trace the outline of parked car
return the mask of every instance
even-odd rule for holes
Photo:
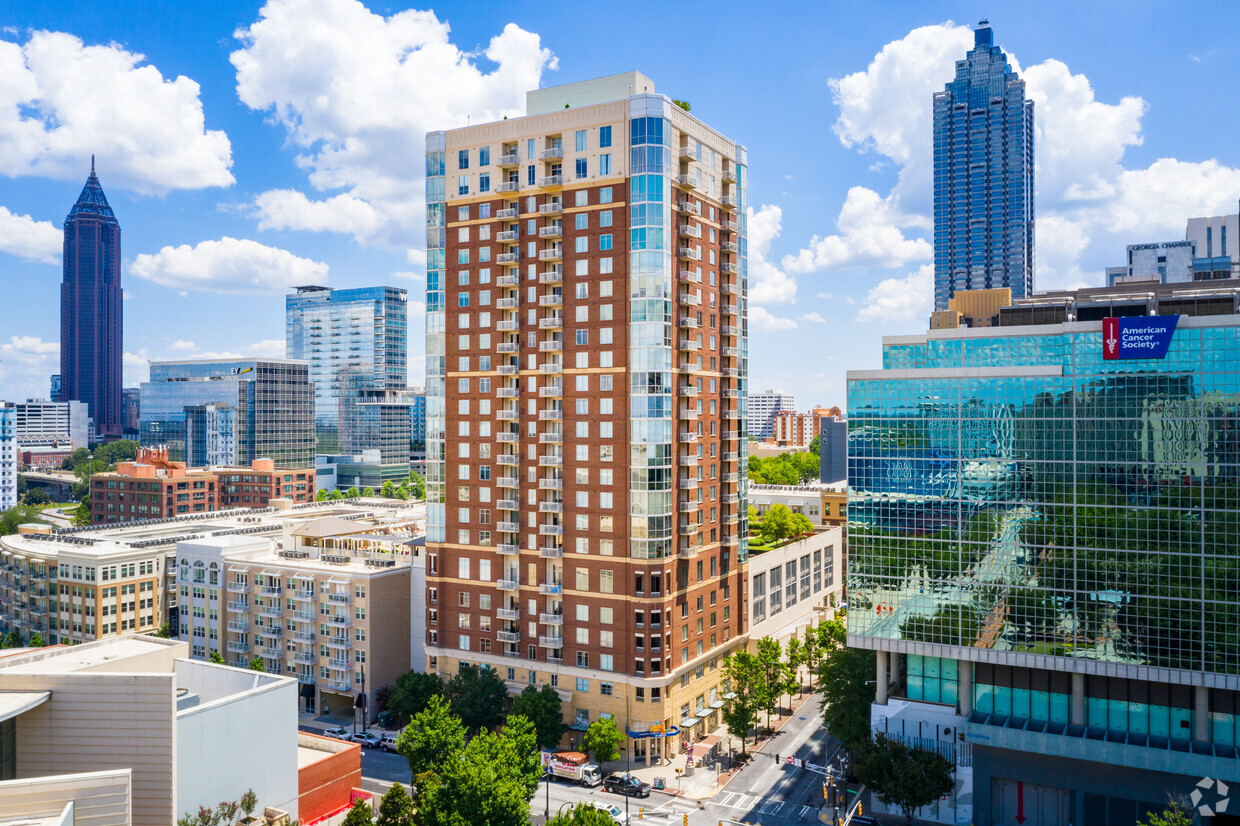
[[[605,791],[627,796],[642,797],[649,797],[651,790],[650,784],[642,782],[637,778],[629,774],[613,773],[604,779],[603,783]]]
[[[380,746],[381,740],[379,736],[371,732],[357,732],[350,737],[351,741],[358,743],[367,748],[372,748]]]
[[[380,747],[382,751],[386,753],[391,752],[396,752],[397,749],[396,744],[401,732],[385,732],[381,735],[380,742]]]
[[[629,819],[621,808],[615,805],[599,801],[591,801],[592,806],[610,816],[613,822],[617,824],[629,824]]]
[[[343,727],[325,729],[322,733],[324,736],[344,740],[351,740],[351,735],[349,730]]]

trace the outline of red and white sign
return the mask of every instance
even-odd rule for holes
[[[1118,356],[1119,334],[1119,327],[1118,318],[1103,318],[1103,354],[1104,360],[1115,360]]]

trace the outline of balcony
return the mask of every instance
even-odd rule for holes
[[[244,654],[249,653],[250,647],[248,643],[237,641],[228,641],[226,647],[229,652]]]
[[[277,618],[282,616],[282,609],[278,606],[270,606],[264,605],[257,608],[259,615],[266,617],[270,617]]]
[[[739,477],[739,473],[728,473],[723,475],[722,480],[725,484],[737,484]]]
[[[694,351],[702,349],[702,345],[698,343],[695,339],[682,339],[680,342],[680,349],[690,351]]]
[[[563,259],[563,252],[561,244],[545,249],[539,251],[539,260],[544,261],[558,261]]]
[[[500,476],[497,480],[497,485],[502,488],[518,488],[520,483],[518,477],[514,476]]]
[[[697,216],[700,215],[700,207],[693,203],[688,201],[681,201],[678,206],[680,212]]]
[[[515,243],[519,242],[519,232],[511,230],[496,232],[495,239],[501,243]]]
[[[520,437],[518,433],[509,431],[504,431],[496,434],[495,438],[498,442],[505,443],[515,443],[519,441]]]
[[[679,149],[679,159],[696,160],[696,149],[694,144],[685,143],[681,145]]]
[[[563,186],[563,175],[555,175],[545,176],[537,178],[537,183],[538,187],[546,189],[559,188]]]
[[[519,254],[516,252],[506,252],[504,253],[499,253],[495,259],[498,264],[505,265],[517,265],[519,262]]]
[[[496,631],[495,633],[497,641],[505,643],[516,643],[520,642],[520,633],[512,631]]]
[[[328,624],[339,627],[343,627],[351,625],[351,620],[348,616],[338,615],[333,615],[327,618]]]
[[[519,555],[519,549],[518,545],[509,543],[501,543],[496,546],[497,552],[502,555]]]
[[[240,593],[244,594],[249,592],[249,586],[247,582],[229,581],[226,590],[230,593]]]
[[[739,348],[735,347],[723,347],[723,354],[725,358],[736,358],[740,356]]]
[[[701,298],[697,294],[688,292],[680,293],[680,303],[685,305],[694,306],[700,306],[702,302]]]
[[[696,189],[697,185],[697,179],[695,175],[687,174],[683,174],[676,177],[676,182],[678,186],[687,189]]]
[[[543,455],[539,457],[539,465],[543,467],[563,467],[563,457],[559,455]]]
[[[555,559],[563,558],[563,547],[544,546],[540,546],[539,551],[540,558]]]
[[[558,284],[563,282],[563,271],[559,268],[548,270],[540,273],[539,280],[540,284]]]
[[[542,352],[561,352],[563,349],[563,342],[559,339],[542,340],[539,344],[539,350]]]
[[[296,620],[302,622],[314,622],[316,619],[316,613],[312,610],[310,611],[296,611],[292,612],[291,617]]]
[[[739,287],[731,283],[724,283],[721,287],[722,293],[729,294],[739,295],[740,291]]]
[[[550,293],[539,297],[539,305],[543,307],[563,307],[563,294]]]
[[[696,433],[686,432],[681,432],[679,435],[679,441],[682,443],[691,443],[696,442],[699,438]]]
[[[557,198],[546,203],[539,205],[538,212],[542,215],[554,215],[562,213],[562,204]]]
[[[334,680],[328,680],[327,683],[328,688],[335,691],[346,692],[352,692],[352,683],[348,681]]]
[[[236,633],[244,633],[248,632],[250,626],[247,621],[229,621],[227,624],[228,631]]]
[[[519,510],[519,501],[516,499],[501,499],[496,502],[497,509],[502,510]]]
[[[497,352],[511,354],[520,352],[520,345],[516,342],[502,342],[496,345]]]
[[[340,604],[349,604],[351,601],[351,596],[346,593],[330,593],[325,596],[329,602]]]
[[[558,649],[562,648],[564,639],[562,636],[558,636],[539,635],[539,646],[543,648]]]
[[[721,227],[724,232],[735,233],[739,232],[739,225],[737,222],[730,220],[725,220],[721,222]]]
[[[686,246],[679,249],[679,257],[683,260],[690,260],[697,261],[701,260],[701,253],[695,248]]]
[[[700,227],[689,224],[681,224],[679,227],[679,232],[682,237],[690,237],[696,239],[700,239],[702,234]]]
[[[539,328],[546,330],[562,329],[563,325],[563,317],[557,313],[551,316],[546,317],[539,319]]]
[[[735,513],[731,513],[724,516],[723,521],[724,525],[733,525],[739,523],[739,514]]]
[[[507,298],[501,298],[496,300],[495,305],[499,310],[518,310],[520,307],[520,299],[516,297],[509,297]]]
[[[563,435],[559,432],[548,432],[540,434],[539,442],[545,444],[561,444],[563,440]]]
[[[561,144],[550,148],[539,151],[538,155],[538,159],[544,161],[563,159],[563,149]]]
[[[295,631],[291,633],[293,639],[300,642],[313,643],[316,639],[316,634],[312,631]]]
[[[556,409],[539,410],[539,419],[545,421],[549,420],[554,421],[558,421],[563,419],[563,414],[562,410]]]
[[[505,181],[497,184],[495,188],[496,193],[518,192],[520,185],[518,181]]]
[[[499,156],[497,160],[497,165],[501,167],[519,166],[519,154],[514,152]]]
[[[552,583],[542,583],[539,587],[540,594],[553,596],[562,594],[562,582],[554,582]]]
[[[519,621],[520,617],[519,609],[511,608],[498,608],[496,611],[496,617],[501,620],[508,621]]]
[[[563,490],[563,480],[556,478],[540,478],[538,482],[538,487],[542,490]]]
[[[290,597],[295,600],[305,602],[313,602],[316,596],[315,592],[311,590],[294,590],[289,593]]]
[[[539,511],[545,513],[559,513],[563,512],[563,503],[559,501],[543,501],[539,503]]]
[[[721,244],[722,251],[729,254],[737,254],[739,250],[738,244],[729,241]]]
[[[684,513],[690,513],[695,512],[699,509],[700,504],[692,500],[680,500],[679,507],[679,512]]]
[[[722,308],[722,312],[726,315],[735,316],[739,315],[739,308],[735,305],[726,305]]]
[[[559,223],[542,227],[539,230],[539,238],[560,238],[563,234],[563,227]]]
[[[273,586],[269,585],[263,585],[259,590],[262,595],[279,597],[282,593],[282,588],[278,585]]]
[[[740,391],[736,389],[729,388],[722,390],[724,398],[729,399],[736,399],[740,397]]]
[[[520,287],[520,277],[516,274],[505,274],[497,277],[495,282],[498,287]]]
[[[509,207],[497,211],[495,217],[500,220],[514,220],[518,218],[520,213],[518,207]]]
[[[722,495],[721,500],[724,504],[735,504],[739,502],[739,496],[736,494],[730,494],[726,493]]]
[[[680,390],[680,396],[685,397],[694,397],[698,396],[700,392],[696,386],[690,385],[685,385]]]
[[[352,649],[352,641],[346,636],[336,636],[324,637],[321,641],[330,648],[344,650]]]
[[[731,211],[737,210],[739,205],[739,200],[736,196],[730,195],[721,196],[720,202],[723,207],[728,210]]]
[[[698,418],[701,414],[695,407],[691,406],[687,407],[679,408],[679,414],[681,418],[692,419]]]
[[[740,439],[741,435],[739,431],[725,431],[722,438],[726,441],[735,441]]]
[[[682,454],[680,457],[680,464],[690,466],[695,466],[701,463],[701,458],[691,454]]]
[[[539,524],[539,535],[544,536],[563,536],[563,526],[555,524]]]
[[[498,398],[509,399],[514,399],[519,397],[520,393],[519,389],[515,387],[505,387],[496,390],[496,395]],[[508,440],[500,440],[504,442]]]
[[[562,626],[564,622],[563,613],[540,613],[539,618],[539,623],[550,625]]]
[[[519,589],[519,582],[515,579],[500,579],[496,581],[497,586],[500,590],[511,591],[515,591]]]
[[[739,459],[739,453],[735,452],[723,453],[723,461],[728,463],[737,462]]]
[[[311,653],[299,652],[294,654],[292,661],[303,664],[313,664],[317,662],[317,657]]]
[[[735,274],[739,272],[739,265],[734,262],[725,262],[720,265],[721,271],[726,274]]]
[[[515,521],[500,521],[496,523],[496,529],[501,532],[510,533],[515,533],[519,531],[520,527],[519,523]]]
[[[737,181],[736,172],[736,166],[729,164],[725,164],[721,178],[722,182],[727,183],[734,183]]]
[[[260,626],[255,629],[256,636],[271,639],[277,639],[283,636],[283,628],[278,626]]]
[[[519,322],[516,318],[509,320],[501,320],[496,323],[496,329],[500,332],[515,332],[519,331]]]
[[[698,273],[687,269],[685,270],[681,270],[679,276],[680,281],[689,284],[698,284],[702,283],[702,276]]]
[[[515,466],[519,464],[519,456],[515,454],[504,453],[499,455],[497,458],[497,464],[504,466]]]

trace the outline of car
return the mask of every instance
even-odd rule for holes
[[[343,727],[336,727],[323,730],[322,735],[328,737],[343,740],[351,740],[351,735],[348,729]]]
[[[622,809],[615,805],[599,801],[591,801],[591,805],[595,808],[611,817],[612,821],[617,824],[625,824],[629,823],[629,818]]]
[[[397,748],[396,744],[401,731],[395,732],[385,732],[381,735],[380,742],[380,749],[385,752],[395,752]]]
[[[651,790],[650,784],[641,781],[630,774],[613,773],[605,778],[603,783],[605,791],[627,796],[642,797],[649,797]]]
[[[364,731],[355,733],[350,737],[351,741],[359,744],[367,748],[372,748],[380,746],[381,740],[379,736],[373,733]]]

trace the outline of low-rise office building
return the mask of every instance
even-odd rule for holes
[[[782,504],[794,513],[805,515],[816,528],[842,526],[847,520],[847,484],[843,481],[831,483],[814,482],[804,485],[750,485],[750,504],[761,518],[773,505]]]
[[[297,818],[299,748],[295,699],[297,682],[284,677],[192,661],[186,644],[142,635],[78,646],[31,650],[0,659],[0,814],[19,813],[28,818],[60,816],[71,803],[79,814],[92,813],[88,823],[104,826],[167,826],[202,806],[213,807],[223,800],[236,800],[253,788],[261,811],[270,808]]]

